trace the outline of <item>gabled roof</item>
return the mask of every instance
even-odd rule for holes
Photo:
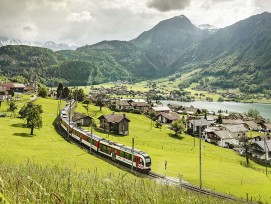
[[[200,109],[192,107],[185,107],[184,110],[186,113],[198,113],[196,112],[200,111]]]
[[[222,123],[225,124],[244,124],[245,122],[243,120],[239,119],[222,119]]]
[[[256,144],[260,147],[261,147],[262,150],[265,151],[265,147],[267,151],[270,152],[271,152],[271,140],[265,140],[267,141],[260,140],[262,141],[256,141],[252,143],[253,144],[251,145]]]
[[[150,105],[146,102],[133,102],[130,104],[134,107],[149,107]]]
[[[4,83],[6,84],[2,84],[0,85],[7,88],[8,91],[10,88],[25,88],[25,85],[20,83]]]
[[[271,123],[264,123],[264,126],[268,128],[270,131],[271,129]]]
[[[253,121],[244,121],[245,123],[249,128],[256,129],[258,128],[258,124]]]
[[[130,123],[130,119],[124,114],[118,114],[112,113],[114,114],[107,115],[103,115],[98,118],[100,120],[104,118],[108,123],[118,123],[125,119],[126,121],[127,119]]]
[[[193,119],[188,121],[193,124],[195,126],[207,126],[211,124],[205,119],[201,118],[202,119]]]
[[[73,122],[74,121],[80,120],[86,118],[90,118],[92,117],[76,112],[74,112],[73,118]]]
[[[177,113],[173,112],[165,113],[167,112],[163,112],[159,113],[158,117],[160,115],[169,120],[173,120],[171,121],[175,120],[179,120],[180,118],[180,117]]]
[[[236,125],[225,125],[224,127],[229,130],[229,131],[233,133],[240,132],[246,132],[247,131],[247,127],[246,129],[243,124],[240,124]]]
[[[159,106],[155,107],[152,107],[152,109],[156,112],[168,111],[172,110],[168,107],[166,106]]]
[[[214,135],[215,134],[222,139],[234,139],[235,138],[233,134],[229,131],[227,130],[223,130],[225,131],[214,131]]]
[[[126,101],[128,100],[120,100],[116,101],[116,104],[120,106],[130,106],[130,104]]]

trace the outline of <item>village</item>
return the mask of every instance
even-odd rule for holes
[[[145,92],[132,90],[128,91],[126,86],[117,86],[109,88],[97,88],[91,87],[89,94],[87,96],[85,100],[102,107],[106,107],[112,110],[112,114],[100,116],[98,119],[100,124],[98,127],[107,132],[112,132],[116,134],[129,135],[129,123],[132,122],[125,113],[126,112],[137,114],[142,114],[151,119],[157,128],[162,125],[170,127],[171,123],[179,121],[186,127],[182,131],[193,137],[198,137],[207,142],[225,148],[229,148],[237,151],[240,155],[248,157],[261,164],[271,163],[271,123],[259,115],[255,118],[249,117],[246,113],[210,112],[205,109],[201,109],[194,107],[186,107],[174,104],[162,105],[157,97],[162,95],[161,91],[153,89]],[[15,83],[0,84],[0,101],[14,98],[14,93],[25,93],[34,94],[37,89],[37,85],[33,83],[26,85]],[[74,113],[73,121],[80,126],[90,126],[92,117],[79,113]],[[48,95],[56,98],[56,91],[51,91]]]

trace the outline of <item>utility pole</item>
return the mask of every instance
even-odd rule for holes
[[[70,99],[69,106],[69,121],[68,134],[68,141],[70,141],[70,128],[71,130],[70,126],[71,114],[71,101]]]
[[[133,171],[133,167],[134,157],[134,138],[132,138],[132,160],[131,171]]]
[[[93,121],[92,120],[94,119],[91,119],[91,134],[90,147],[90,155],[92,152],[92,147],[93,133],[93,123],[92,125]]]
[[[200,178],[200,194],[202,190],[202,154],[201,150],[202,152],[201,141],[201,126],[199,126],[199,170],[200,176],[199,174]]]
[[[266,146],[267,148],[266,138],[264,139],[265,153],[265,162],[266,172],[266,176],[267,174],[267,154],[268,154],[267,150]]]

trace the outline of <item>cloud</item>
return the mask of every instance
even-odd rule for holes
[[[29,26],[25,26],[24,28],[23,26],[23,31],[26,31],[31,32],[32,30],[33,29]]]
[[[93,21],[94,20],[93,15],[92,17],[89,11],[83,11],[79,13],[72,13],[68,16],[67,20],[72,21],[78,22],[82,22]]]
[[[172,10],[181,10],[189,6],[191,0],[149,0],[149,2],[147,4],[149,8],[154,8],[162,12],[164,12]]]

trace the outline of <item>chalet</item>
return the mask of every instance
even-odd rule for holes
[[[91,117],[80,113],[74,112],[72,120],[78,125],[81,126],[90,126],[92,121],[92,118]]]
[[[160,113],[159,113],[157,117],[160,122],[163,123],[172,123],[173,121],[180,120],[180,116],[177,113],[173,112],[162,112]]]
[[[224,128],[232,133],[235,138],[239,139],[243,136],[246,135],[246,131],[248,130],[243,124],[239,124],[237,125],[223,125]]]
[[[20,83],[4,83],[6,84],[1,84],[1,86],[6,88],[6,92],[7,90],[10,95],[11,93],[13,92],[11,91],[19,93],[24,93],[25,85]]]
[[[206,141],[220,146],[223,147],[231,147],[238,146],[239,144],[239,142],[230,131],[226,130],[221,130],[219,131],[213,131],[207,132],[205,137]]]
[[[271,160],[271,140],[263,140],[259,141],[256,141],[251,143],[250,148],[251,154],[252,152],[252,157],[257,159],[264,160],[265,160],[266,157],[266,160],[270,162]]]
[[[125,135],[127,135],[129,132],[129,125],[130,119],[124,114],[117,114],[113,113],[109,115],[103,115],[98,118],[100,122],[100,128],[108,132],[114,132],[118,134]]]
[[[205,119],[202,118],[198,119],[188,119],[187,122],[187,131],[189,134],[198,135],[199,135],[199,132],[200,128],[202,133],[209,125],[210,125],[208,121]]]
[[[131,104],[132,108],[139,111],[140,112],[144,113],[148,112],[148,111],[150,107],[150,105],[146,102],[131,102]]]

